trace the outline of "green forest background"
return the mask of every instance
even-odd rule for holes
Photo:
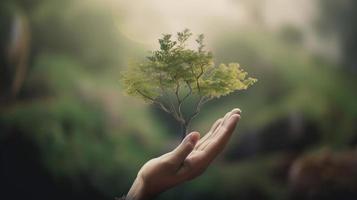
[[[149,159],[169,151],[179,143],[179,128],[173,119],[154,106],[145,104],[124,94],[119,81],[120,74],[132,60],[142,59],[153,47],[130,37],[121,22],[128,18],[130,11],[124,4],[117,4],[113,1],[45,0],[1,0],[0,8],[0,199],[112,199],[127,192],[139,169]],[[235,106],[242,109],[242,118],[226,150],[201,177],[163,194],[158,199],[180,200],[185,199],[234,199],[245,200],[266,199],[357,199],[357,78],[357,23],[357,2],[352,0],[335,1],[331,0],[315,0],[316,12],[312,21],[306,22],[307,30],[293,24],[284,24],[273,30],[267,27],[260,12],[263,0],[245,1],[234,0],[249,4],[247,12],[251,12],[253,17],[250,22],[243,26],[229,22],[229,29],[221,29],[218,21],[210,21],[207,26],[214,34],[207,33],[207,42],[217,62],[239,62],[258,82],[248,90],[224,97],[207,104],[194,122],[192,128],[204,134],[213,122]],[[153,24],[157,38],[166,32]],[[331,43],[333,51],[327,51],[325,45]],[[195,33],[195,27],[183,27],[175,32],[190,28]],[[198,12],[208,5],[200,5]],[[311,48],[316,42],[319,48]],[[152,24],[147,24],[148,33]],[[140,19],[145,22],[144,16]]]

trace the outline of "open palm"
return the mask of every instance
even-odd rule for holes
[[[157,158],[155,158],[147,162],[141,169],[138,174],[137,178],[134,183],[128,194],[132,199],[138,200],[149,199],[168,189],[188,180],[190,180],[202,174],[209,165],[225,147],[229,140],[234,130],[236,125],[240,118],[241,113],[240,109],[234,109],[218,120],[213,125],[208,133],[204,137],[200,139],[200,134],[197,132],[192,132],[188,134],[178,147],[172,151]]]

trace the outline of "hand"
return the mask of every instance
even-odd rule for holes
[[[224,117],[219,119],[215,122],[210,130],[201,140],[199,132],[192,132],[188,134],[177,148],[170,152],[147,162],[140,170],[127,196],[127,199],[132,200],[145,200],[153,198],[162,192],[181,183],[192,179],[202,174],[209,165],[225,147],[230,137],[234,130],[236,125],[240,118],[241,109],[234,109],[227,113]]]

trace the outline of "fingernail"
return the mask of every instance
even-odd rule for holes
[[[198,134],[196,133],[191,133],[189,136],[189,142],[193,143],[194,145],[198,140]]]
[[[232,111],[232,113],[241,113],[242,112],[241,109],[237,108],[234,108]]]

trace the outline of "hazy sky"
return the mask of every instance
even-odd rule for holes
[[[123,13],[123,18],[119,24],[120,28],[126,36],[136,41],[150,45],[155,43],[157,38],[163,33],[174,33],[188,27],[195,33],[204,33],[209,37],[224,31],[236,29],[245,25],[256,23],[255,18],[258,14],[268,29],[275,29],[282,24],[291,23],[301,27],[307,25],[315,13],[314,4],[316,0],[215,0],[132,0],[128,1],[122,0],[118,0],[119,5]]]

